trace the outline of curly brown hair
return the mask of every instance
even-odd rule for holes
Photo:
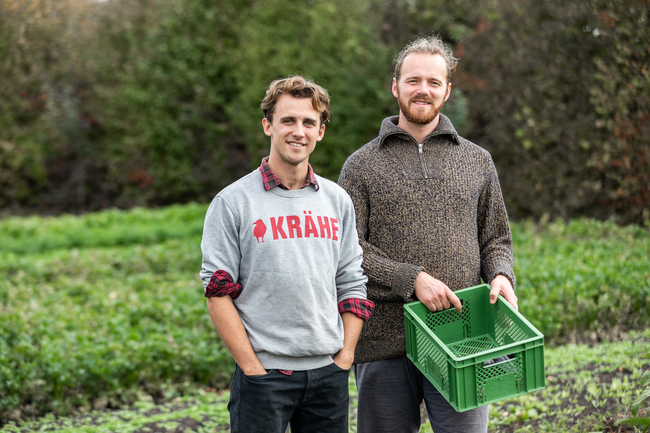
[[[278,100],[281,95],[287,93],[297,98],[311,98],[313,107],[320,115],[321,125],[329,121],[331,112],[330,105],[330,98],[327,90],[310,80],[300,76],[290,76],[292,77],[274,80],[269,86],[265,96],[261,104],[263,115],[269,122],[272,122],[275,106]]]
[[[430,35],[432,36],[419,37],[406,45],[395,60],[394,77],[398,82],[400,78],[402,66],[406,57],[410,54],[417,53],[431,54],[432,55],[438,54],[442,56],[447,66],[447,83],[451,82],[452,71],[457,67],[458,58],[454,57],[452,49],[442,41],[438,35]]]

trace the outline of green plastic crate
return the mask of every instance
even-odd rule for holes
[[[460,412],[545,388],[543,335],[502,297],[493,305],[489,303],[490,285],[484,284],[454,292],[464,305],[460,314],[453,308],[438,312],[432,312],[419,301],[404,305],[407,356],[434,385],[456,410]]]

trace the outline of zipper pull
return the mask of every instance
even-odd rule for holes
[[[422,166],[423,174],[425,179],[428,179],[428,174],[427,172],[423,154],[423,143],[418,143],[418,151],[419,153]]]

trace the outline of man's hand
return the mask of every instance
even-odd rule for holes
[[[333,358],[334,363],[340,368],[344,370],[349,370],[354,362],[354,351],[351,352],[344,349],[341,349]]]
[[[462,309],[462,305],[459,299],[448,286],[441,281],[423,271],[418,274],[415,283],[415,295],[430,311],[441,311],[449,308],[452,304],[459,313]]]
[[[240,366],[244,375],[249,376],[265,375],[267,372],[259,361],[257,361],[259,362],[255,365],[250,366],[245,369],[244,368]]]
[[[503,275],[498,275],[491,281],[490,303],[492,304],[496,303],[499,295],[502,295],[508,303],[510,303],[518,312],[518,300],[515,294],[511,283],[509,279]]]
[[[363,324],[363,320],[351,312],[347,311],[341,314],[344,330],[344,340],[343,347],[333,358],[334,363],[340,368],[344,370],[349,370],[354,362],[355,349]]]

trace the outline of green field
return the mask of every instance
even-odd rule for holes
[[[80,216],[8,218],[0,221],[0,353],[0,421],[1,431],[37,431],[55,422],[59,431],[145,431],[172,431],[179,425],[195,432],[226,428],[225,391],[234,365],[215,332],[206,310],[198,273],[201,264],[200,241],[205,205],[192,204],[153,210],[109,211]],[[642,370],[650,368],[647,360],[639,359],[641,353],[650,351],[650,231],[639,227],[620,227],[610,222],[579,220],[541,224],[525,222],[512,224],[520,311],[545,335],[547,389],[492,406],[491,431],[606,431],[604,418],[627,414]]]

